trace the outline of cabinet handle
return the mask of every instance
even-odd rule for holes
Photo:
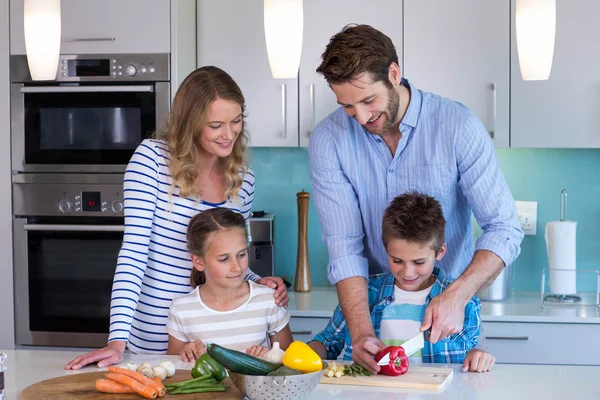
[[[114,41],[117,39],[115,38],[108,37],[102,38],[103,37],[100,37],[96,38],[65,38],[60,41],[63,42],[90,42],[109,41]]]
[[[295,334],[312,334],[312,330],[304,330],[300,331],[293,331],[290,333]]]
[[[497,113],[497,85],[494,83],[491,84],[492,94],[492,98],[493,102],[492,107],[492,124],[491,129],[489,133],[491,138],[493,139],[495,134],[496,127]]]
[[[529,340],[529,337],[527,336],[516,336],[512,337],[506,336],[485,336],[485,339],[488,340],[508,340],[525,341]]]
[[[282,92],[282,127],[283,129],[282,136],[284,139],[287,138],[287,125],[286,94],[286,84],[282,84],[281,86]]]
[[[310,83],[309,88],[310,107],[311,111],[310,128],[310,129],[308,133],[309,138],[315,125],[315,85]]]

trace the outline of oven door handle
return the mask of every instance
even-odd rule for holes
[[[96,232],[122,232],[126,229],[124,225],[78,225],[56,224],[25,224],[23,228],[27,231],[73,231]]]
[[[109,92],[113,93],[118,92],[150,93],[154,92],[154,86],[150,85],[122,85],[118,86],[39,86],[35,87],[31,86],[20,87],[21,93],[80,93],[84,92],[88,93]]]

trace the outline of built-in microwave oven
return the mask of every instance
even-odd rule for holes
[[[142,141],[160,128],[169,110],[170,100],[169,54],[143,54],[121,55],[61,55],[55,81],[33,81],[30,77],[25,56],[11,56],[11,116],[12,172],[40,172],[61,173],[68,172],[122,173],[136,148]]]

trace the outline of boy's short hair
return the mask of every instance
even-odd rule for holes
[[[440,203],[432,197],[427,195],[416,192],[409,192],[396,197],[385,210],[382,229],[382,236],[383,242],[386,247],[391,240],[398,239],[402,239],[412,243],[425,244],[431,243],[431,247],[437,254],[445,242],[445,227],[446,223]]]

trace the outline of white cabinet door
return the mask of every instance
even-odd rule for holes
[[[265,42],[263,10],[263,0],[198,0],[197,6],[198,18],[197,26],[198,42],[198,67],[209,65],[218,66],[230,74],[240,87],[246,99],[247,128],[249,132],[251,147],[298,147],[298,100],[297,79],[273,79],[270,70]]]
[[[82,0],[61,0],[62,35],[61,54],[96,54],[157,53],[170,53],[170,0],[106,0],[102,1]],[[23,0],[10,0],[11,36],[11,54],[25,54],[25,45],[23,27]]]
[[[335,97],[322,75],[315,72],[321,61],[321,56],[331,37],[338,32],[346,25],[351,23],[368,24],[381,31],[392,39],[396,47],[400,63],[402,63],[402,2],[395,0],[371,0],[366,3],[362,0],[304,0],[304,27],[303,49],[299,75],[300,127],[300,146],[308,146],[309,137],[314,125],[339,107]]]
[[[593,0],[556,1],[556,31],[553,63],[549,81],[523,81],[520,72],[516,44],[514,11],[511,20],[512,54],[511,67],[511,147],[544,148],[600,148],[600,70],[597,66],[600,62],[600,48],[597,43],[600,32],[597,16],[600,11],[600,2]],[[513,11],[516,3],[512,0]]]
[[[404,76],[419,89],[437,94],[460,102],[472,109],[492,136],[496,147],[509,147],[509,43],[509,3],[504,0],[404,0]]]

